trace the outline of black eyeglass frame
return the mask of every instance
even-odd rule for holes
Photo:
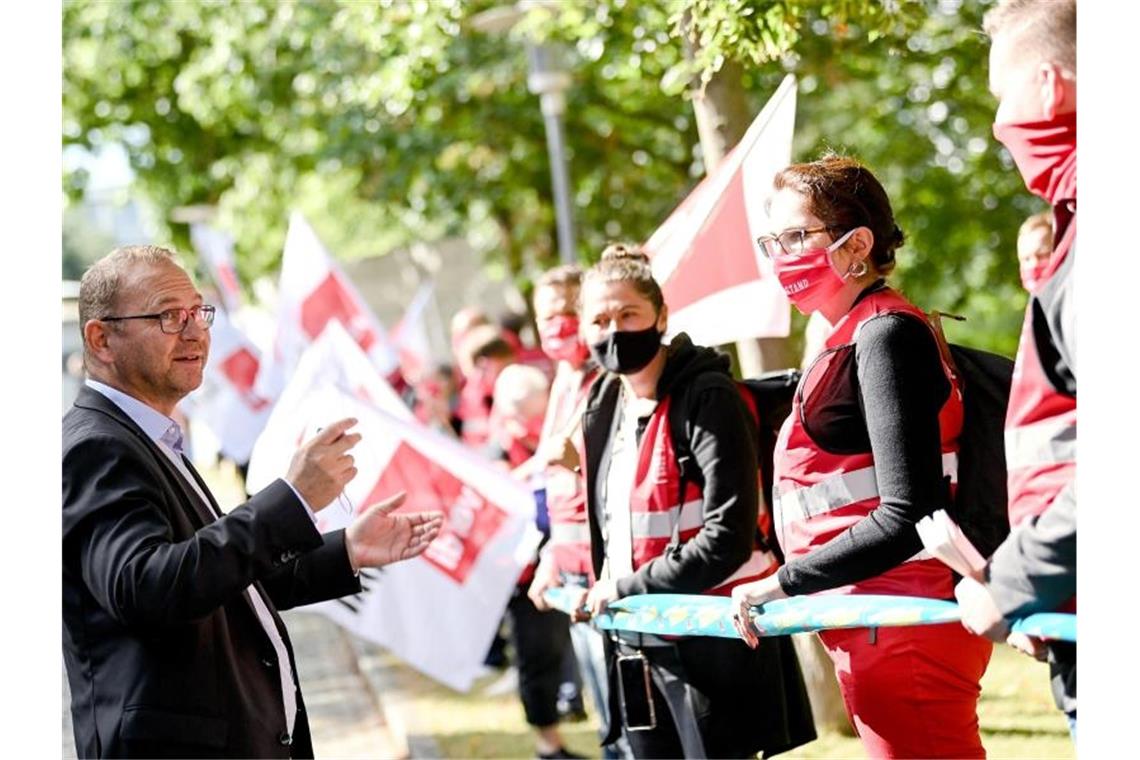
[[[813,228],[802,228],[785,230],[777,235],[767,234],[756,237],[756,241],[764,255],[770,259],[775,257],[768,248],[767,241],[774,242],[779,248],[784,258],[797,258],[803,255],[804,242],[807,235],[823,231],[834,232],[843,228],[830,225],[825,225]],[[781,238],[787,235],[799,233],[799,253],[793,253],[785,246]]]
[[[198,326],[204,329],[209,329],[213,324],[216,313],[216,306],[205,304],[189,308],[174,308],[151,314],[102,317],[99,321],[109,322],[139,319],[150,319],[159,321],[160,330],[165,334],[177,335],[184,331],[193,317]],[[175,317],[167,315],[177,315],[177,322],[171,323],[177,325],[177,329],[173,331],[166,329],[167,322]],[[197,312],[198,316],[194,316],[193,312]]]

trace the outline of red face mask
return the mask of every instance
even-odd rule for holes
[[[508,450],[513,446],[520,446],[532,453],[537,449],[541,437],[544,420],[544,415],[539,415],[524,419],[516,417],[495,419],[492,423],[494,434],[500,445],[504,450]]]
[[[817,310],[843,287],[845,276],[836,271],[831,259],[831,253],[838,248],[854,233],[852,229],[829,246],[807,250],[798,257],[779,256],[772,258],[773,269],[787,296],[802,314],[807,315]]]
[[[547,322],[540,331],[540,342],[543,352],[551,359],[557,361],[566,361],[574,365],[579,364],[586,359],[589,354],[589,348],[579,339],[579,317],[571,315],[560,315]]]
[[[1076,112],[1057,115],[1054,119],[1028,122],[1015,122],[993,125],[993,136],[1009,150],[1030,192],[1053,204],[1063,199],[1076,197]]]
[[[1030,293],[1034,293],[1037,287],[1043,280],[1050,263],[1049,259],[1039,261],[1035,261],[1031,263],[1020,263],[1019,268],[1020,278],[1024,288]]]

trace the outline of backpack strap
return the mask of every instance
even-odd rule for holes
[[[679,498],[683,501],[687,486],[691,483],[704,484],[704,477],[689,445],[692,434],[692,408],[703,390],[719,387],[729,388],[735,393],[740,394],[737,381],[719,372],[706,372],[698,376],[682,393],[674,397],[670,405],[668,424],[679,473]],[[666,552],[680,552],[680,513],[673,525],[672,536]],[[773,551],[772,545],[756,525],[755,540],[758,547],[766,551]],[[776,553],[777,557],[782,561],[782,554]],[[750,419],[749,424],[755,426],[755,422]]]
[[[957,380],[961,381],[961,375],[951,353],[948,342],[945,336],[942,321],[943,316],[959,321],[966,321],[966,317],[942,312],[936,310],[932,310],[926,314],[927,321],[934,334],[943,362]]]

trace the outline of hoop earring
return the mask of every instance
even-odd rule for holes
[[[868,266],[865,260],[860,260],[857,265],[853,265],[849,267],[848,274],[855,278],[859,278],[865,275],[868,271]]]

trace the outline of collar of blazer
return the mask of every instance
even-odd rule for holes
[[[129,433],[139,440],[157,462],[167,477],[168,485],[180,496],[192,518],[203,527],[215,521],[216,517],[211,510],[211,505],[204,504],[192,486],[158,446],[125,412],[103,394],[85,385],[80,388],[74,406],[105,415],[119,424]],[[202,482],[203,493],[212,501],[212,495]],[[212,508],[217,509],[216,503]]]

